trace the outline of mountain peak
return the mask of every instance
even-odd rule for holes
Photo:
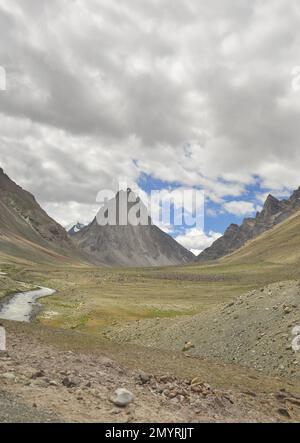
[[[255,218],[245,219],[240,226],[232,224],[227,228],[223,236],[217,240],[197,257],[199,261],[208,261],[218,259],[233,252],[243,246],[249,240],[254,238],[285,220],[298,210],[300,209],[300,186],[292,195],[289,200],[279,200],[271,194],[269,194],[264,204],[262,211],[257,213]]]
[[[271,205],[277,203],[279,203],[279,200],[271,194],[267,194],[269,195],[267,197],[264,205],[266,206],[267,205]]]
[[[126,190],[119,190],[114,197],[107,201],[100,208],[97,215],[96,219],[101,226],[103,222],[99,222],[99,219],[106,223],[110,216],[112,217],[110,224],[114,224],[122,226],[126,225],[129,221],[130,216],[128,215],[132,212],[131,216],[133,217],[136,216],[137,220],[137,224],[144,223],[142,224],[151,225],[151,220],[146,206],[143,202],[140,197],[129,188]]]
[[[78,221],[76,224],[73,224],[67,228],[67,231],[70,236],[72,236],[81,231],[85,226],[84,224]]]
[[[76,233],[73,237],[81,249],[88,254],[93,256],[102,263],[115,266],[159,266],[184,264],[194,261],[194,255],[182,246],[173,238],[154,225],[153,225],[145,204],[130,188],[117,192],[115,197],[108,201],[105,205],[101,207],[97,216],[90,225]],[[112,220],[109,220],[110,216],[109,211],[112,210]]]
[[[224,234],[225,235],[227,235],[237,231],[239,228],[240,227],[236,224],[232,224],[234,223],[230,224],[229,226],[226,230]]]
[[[271,194],[269,194],[265,202],[263,207],[263,211],[269,213],[274,214],[278,212],[282,209],[281,206],[281,201],[279,200]]]
[[[300,187],[296,190],[295,190],[290,198],[290,201],[296,201],[300,199]]]

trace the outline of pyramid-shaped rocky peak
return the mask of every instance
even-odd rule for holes
[[[96,218],[95,222],[99,221],[100,219],[104,221],[109,219],[113,221],[113,223],[107,223],[110,224],[118,225],[122,226],[128,224],[144,224],[151,225],[151,219],[149,216],[148,211],[145,205],[139,196],[129,188],[126,190],[121,190],[116,193],[115,197],[109,200],[100,208]],[[108,218],[110,214],[113,218]],[[102,222],[98,223],[102,225]]]
[[[127,191],[119,191],[114,198],[108,201],[107,204],[100,208],[98,215],[90,225],[84,228],[73,237],[80,247],[82,249],[89,254],[93,255],[99,262],[115,266],[157,266],[182,264],[194,261],[195,257],[192,253],[179,244],[170,236],[154,225],[152,223],[146,207],[140,198],[128,188]],[[109,223],[105,224],[106,219],[110,221],[109,210],[113,211],[116,204],[116,223]],[[127,205],[127,209],[121,213],[122,205],[122,199]],[[128,215],[127,223],[124,222]],[[132,215],[134,223],[131,223],[132,219]]]

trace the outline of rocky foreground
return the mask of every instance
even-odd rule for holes
[[[259,422],[300,421],[300,396],[284,390],[272,393],[258,393],[247,390],[243,391],[215,389],[202,378],[184,379],[176,377],[169,373],[163,375],[149,374],[137,369],[128,369],[100,353],[85,353],[63,350],[54,344],[46,343],[34,334],[30,336],[19,331],[17,326],[6,323],[8,339],[8,353],[0,355],[0,422],[39,422],[43,421],[58,422],[217,422]]]

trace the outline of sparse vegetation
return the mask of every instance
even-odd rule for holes
[[[190,377],[197,376],[217,386],[241,390],[250,389],[256,392],[272,392],[283,386],[292,386],[293,392],[300,392],[300,387],[297,380],[266,377],[260,372],[221,361],[212,361],[207,343],[205,358],[188,358],[180,350],[181,345],[162,350],[144,347],[142,338],[134,343],[129,342],[124,330],[124,324],[149,321],[164,328],[191,316],[205,314],[205,318],[212,319],[220,304],[230,304],[237,297],[249,291],[264,287],[272,283],[290,280],[300,280],[299,261],[300,239],[299,233],[300,215],[296,214],[285,222],[245,245],[242,249],[216,263],[202,265],[195,264],[178,267],[146,268],[115,268],[99,267],[55,257],[55,253],[43,256],[43,260],[39,260],[35,248],[27,248],[26,256],[18,252],[14,255],[4,248],[0,253],[0,269],[8,274],[0,276],[0,297],[5,297],[11,293],[33,288],[38,285],[57,289],[55,294],[40,300],[44,308],[27,331],[38,335],[44,342],[64,350],[74,349],[76,353],[80,351],[93,354],[101,351],[118,361],[126,367],[143,369],[152,373],[162,373],[166,371],[177,376]],[[107,338],[115,336],[107,331],[122,331],[122,345]],[[186,327],[183,338],[180,329],[174,339],[177,344],[189,338],[189,331]],[[14,329],[24,331],[23,326],[16,324]],[[196,342],[195,330],[192,339]],[[197,348],[190,353],[198,353]],[[244,365],[242,358],[239,363]]]

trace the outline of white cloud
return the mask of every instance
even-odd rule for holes
[[[162,1],[119,0],[118,4],[109,0],[39,1],[0,0],[0,40],[6,43],[0,47],[0,65],[6,69],[7,90],[0,94],[0,124],[1,166],[17,181],[32,191],[43,204],[62,205],[57,213],[75,201],[79,204],[93,204],[99,188],[109,187],[121,177],[127,176],[134,182],[142,171],[165,181],[177,181],[183,186],[201,186],[205,189],[207,198],[220,205],[230,198],[236,200],[244,195],[246,187],[256,181],[265,188],[277,191],[299,187],[300,153],[299,149],[300,129],[299,81],[300,5],[298,0],[237,1],[233,0],[201,2],[196,0]],[[242,214],[251,209],[240,208],[228,207]]]
[[[85,225],[89,224],[93,219],[96,215],[99,209],[97,205],[80,204],[76,202],[69,202],[64,205],[56,203],[49,203],[44,206],[44,208],[49,215],[56,220],[63,226],[70,229],[73,225],[79,222]]]
[[[164,232],[168,234],[170,234],[174,231],[173,230],[172,226],[166,225],[161,223],[157,223],[157,226]]]
[[[195,249],[191,249],[190,251],[196,256],[198,256],[202,251],[203,250]]]
[[[300,91],[300,66],[297,66],[293,68],[292,73],[292,90],[296,92]]]
[[[257,209],[255,205],[251,202],[243,201],[231,201],[223,204],[224,209],[229,213],[238,216],[252,215]]]
[[[286,190],[283,190],[279,191],[273,190],[272,195],[280,200],[285,199],[290,197],[290,192]],[[263,192],[261,193],[256,193],[255,197],[258,202],[262,205],[264,204],[270,192]],[[260,206],[258,206],[258,210],[260,210],[263,208]]]
[[[212,217],[217,217],[218,213],[216,210],[217,209],[209,208],[205,211],[207,216]]]
[[[177,242],[194,253],[198,250],[199,254],[203,250],[209,247],[215,241],[222,236],[222,234],[210,231],[208,234],[195,228],[191,228],[193,229],[188,230],[182,235],[178,235],[176,238]]]

